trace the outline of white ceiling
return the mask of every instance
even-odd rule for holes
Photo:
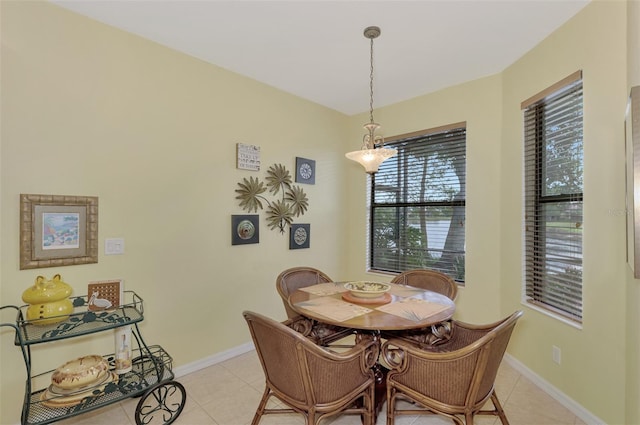
[[[378,25],[383,33],[374,42],[374,108],[394,103],[467,81],[501,72],[583,8],[591,0],[388,0],[384,1],[342,0],[225,1],[219,0],[49,0],[60,6],[246,76],[349,115],[369,111],[369,40],[363,36],[364,27]]]

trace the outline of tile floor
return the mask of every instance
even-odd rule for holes
[[[241,425],[250,424],[264,389],[263,373],[255,350],[177,379],[187,389],[187,400],[183,411],[174,424],[187,425]],[[496,383],[498,395],[512,425],[585,425],[580,419],[503,361]],[[121,402],[59,423],[67,425],[77,424],[96,425],[105,424],[135,425],[134,413],[138,399],[128,399]],[[395,421],[399,425],[447,425],[453,423],[446,418],[433,416],[405,416]],[[259,425],[305,425],[301,415],[291,414],[289,415],[266,415]],[[321,425],[360,425],[359,416],[343,415],[324,420]],[[475,420],[477,425],[491,425],[500,423],[496,417],[480,417]],[[386,417],[384,413],[385,405],[375,425],[385,425]]]

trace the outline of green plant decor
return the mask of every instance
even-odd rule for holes
[[[267,224],[271,230],[278,228],[283,234],[287,226],[292,225],[294,217],[298,217],[304,214],[308,208],[308,198],[302,187],[292,184],[292,178],[288,170],[282,164],[274,164],[267,169],[266,185],[256,177],[243,178],[237,185],[241,188],[235,190],[240,207],[247,212],[258,212],[258,209],[264,209],[263,201],[266,205]],[[267,191],[277,199],[271,201],[263,195]]]

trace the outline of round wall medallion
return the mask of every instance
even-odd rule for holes
[[[311,165],[305,162],[301,165],[299,170],[300,174],[301,177],[307,180],[311,178],[313,174],[313,170],[311,166]]]
[[[241,239],[246,240],[251,239],[255,233],[255,228],[253,224],[250,220],[242,220],[237,226],[236,230],[238,235]]]
[[[310,184],[315,184],[315,161],[311,159],[296,157],[296,172],[295,181],[299,183]]]

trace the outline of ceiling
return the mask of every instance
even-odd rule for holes
[[[363,36],[364,27],[378,25],[383,33],[374,42],[374,108],[391,104],[464,82],[501,72],[583,8],[591,0],[388,0],[384,1],[346,0],[258,0],[50,0],[52,3],[240,74],[349,115],[369,111],[369,40]]]

